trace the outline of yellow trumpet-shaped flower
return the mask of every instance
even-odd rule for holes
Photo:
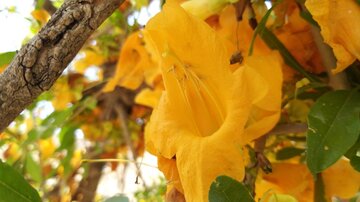
[[[262,179],[257,178],[256,187],[256,195],[260,197],[264,195],[268,190],[273,190],[278,193],[285,194],[289,194],[294,197],[300,202],[308,202],[312,201],[314,188],[311,174],[308,170],[304,164],[280,163],[272,163],[273,171],[271,174],[263,174]]]
[[[337,73],[342,71],[357,59],[360,59],[360,6],[355,0],[344,0],[340,1],[326,0],[307,0],[305,4],[321,28],[321,33],[325,42],[329,44],[332,48],[337,60],[337,68],[332,72]]]
[[[139,32],[134,32],[127,38],[123,46],[119,57],[119,61],[117,64],[115,76],[109,82],[105,87],[104,92],[112,91],[117,85],[128,88],[133,90],[139,87],[144,80],[144,79],[150,84],[158,73],[155,63],[151,59],[149,54],[146,50],[144,43],[145,44]]]
[[[310,172],[304,164],[284,163],[273,163],[273,172],[267,175],[263,174],[262,179],[257,178],[256,189],[256,195],[261,196],[269,190],[273,190],[279,193],[288,194],[292,195],[300,202],[308,202],[313,201],[314,191],[314,180]],[[325,170],[322,174],[323,183],[324,185],[325,196],[330,202],[333,195],[345,199],[353,197],[358,191],[360,187],[360,174],[351,167],[350,163],[347,160],[341,159],[332,166]]]
[[[339,161],[323,172],[323,177],[325,188],[325,194],[329,200],[332,196],[336,196],[347,199],[353,197],[359,191],[360,187],[360,173],[353,169],[348,160],[340,159]]]
[[[160,58],[160,63],[165,89],[153,113],[145,131],[146,146],[148,151],[158,156],[159,160],[159,166],[173,187],[185,194],[186,201],[193,202],[208,201],[208,191],[213,180],[220,175],[227,175],[238,180],[242,180],[244,176],[243,145],[271,129],[277,121],[280,106],[281,66],[275,55],[252,61],[232,72],[229,63],[229,53],[223,42],[214,31],[204,22],[188,13],[173,1],[169,1],[163,6],[163,11],[150,20],[143,33],[149,38],[150,46],[156,49]],[[265,120],[264,127],[258,127],[259,132],[255,130],[257,121],[261,121],[273,115],[277,117]],[[268,93],[275,94],[271,98]],[[259,69],[252,66],[259,65]]]

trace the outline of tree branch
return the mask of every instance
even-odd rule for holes
[[[50,0],[45,0],[44,5],[43,3],[43,8],[51,15],[55,13],[57,9],[56,8],[52,3]]]
[[[102,162],[100,163],[93,163],[89,164],[89,168],[87,172],[87,176],[86,176],[81,180],[80,184],[75,193],[72,197],[72,200],[80,202],[91,202],[96,200],[94,200],[96,193],[96,191],[102,175],[102,171],[106,163]]]
[[[68,0],[56,11],[48,23],[42,28],[38,34],[34,37],[19,51],[14,59],[7,68],[0,76],[0,132],[4,130],[17,116],[43,92],[50,89],[53,84],[93,32],[98,28],[101,23],[115,11],[124,0]]]
[[[43,0],[42,7],[43,9],[47,11],[50,15],[53,15],[56,11],[57,9],[50,0],[45,0],[44,2]],[[35,3],[36,4],[41,0],[35,0],[34,4]]]

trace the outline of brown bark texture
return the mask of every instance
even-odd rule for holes
[[[41,29],[39,33],[35,36],[24,46],[20,49],[15,57],[4,72],[0,76],[0,132],[4,130],[16,117],[44,91],[49,90],[54,83],[63,71],[76,55],[86,41],[90,36],[101,24],[101,23],[115,11],[124,0],[67,0],[53,15],[48,23]]]

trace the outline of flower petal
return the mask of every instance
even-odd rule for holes
[[[337,73],[342,71],[357,59],[360,59],[360,42],[359,38],[360,34],[360,7],[355,0],[345,0],[341,1],[325,0],[307,0],[305,4],[315,19],[319,24],[321,28],[321,33],[325,42],[329,44],[332,47],[337,60],[337,68],[332,72]]]
[[[105,87],[104,90],[106,92],[112,91],[117,85],[125,87],[134,90],[139,87],[144,80],[144,73],[147,82],[151,85],[152,80],[155,78],[158,73],[155,63],[151,60],[150,56],[144,47],[144,43],[141,37],[139,32],[134,32],[127,38],[123,46],[119,57],[119,61],[117,65],[116,70],[115,76],[111,79]]]

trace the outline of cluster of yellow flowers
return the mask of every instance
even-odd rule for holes
[[[158,164],[168,181],[168,192],[174,189],[183,194],[187,201],[208,201],[208,193],[211,182],[219,175],[227,175],[240,181],[244,180],[246,152],[243,147],[267,133],[277,124],[280,118],[283,80],[289,81],[294,74],[284,63],[279,53],[270,49],[259,39],[255,39],[254,52],[251,56],[246,56],[254,32],[246,20],[237,22],[234,6],[228,4],[238,2],[233,0],[193,0],[183,3],[173,0],[169,0],[158,15],[152,18],[141,33],[137,32],[129,37],[122,49],[116,75],[108,84],[104,90],[111,91],[117,84],[132,89],[137,89],[144,80],[149,87],[143,90],[136,99],[138,103],[152,107],[154,110],[145,131],[146,150],[158,157]],[[340,2],[327,0],[307,0],[306,6],[320,25],[325,42],[331,46],[337,59],[336,73],[341,71],[352,63],[356,58],[360,59],[360,15],[360,6],[353,0],[345,0]],[[312,36],[311,25],[301,18],[296,2],[292,0],[287,0],[282,3],[286,8],[286,22],[276,22],[284,25],[274,32],[294,56],[307,70],[316,73],[324,71]],[[303,164],[289,162],[274,164],[274,174],[263,175],[262,179],[257,181],[256,193],[260,196],[270,188],[281,193],[290,194],[300,201],[311,201],[314,190],[312,177]],[[331,185],[325,190],[328,197],[335,195],[348,198],[359,189],[360,175],[350,169],[348,162],[341,160],[338,164],[324,174],[325,181]],[[355,182],[335,190],[333,183],[340,183],[335,174],[339,172],[354,177]],[[229,60],[234,53],[243,53],[243,62],[230,64]],[[267,11],[264,6],[258,6],[254,12],[263,15]],[[296,169],[301,170],[299,175],[291,172]]]

